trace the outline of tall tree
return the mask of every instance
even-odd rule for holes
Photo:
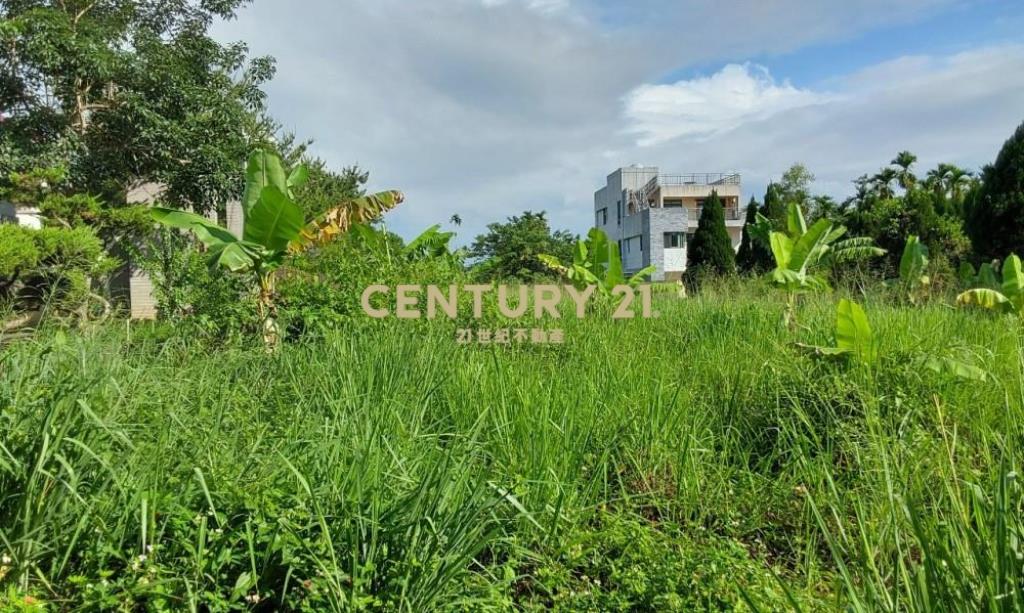
[[[756,222],[756,218],[760,205],[752,196],[746,210],[745,223],[743,228],[740,247],[736,255],[736,266],[739,271],[745,273],[757,273],[768,269],[771,261],[771,255],[767,247],[750,232]]]
[[[917,155],[905,150],[898,153],[890,164],[897,167],[896,173],[896,180],[900,187],[909,191],[915,187],[917,179],[911,169],[913,165],[917,160]]]
[[[248,61],[244,44],[222,45],[207,34],[214,19],[230,19],[245,0],[190,1],[174,0],[9,0],[0,4],[0,111],[4,128],[0,133],[0,177],[39,166],[65,166],[74,188],[116,202],[134,182],[156,181],[167,185],[165,200],[202,209],[222,204],[241,193],[243,164],[252,145],[269,137],[263,114],[264,95],[259,86],[273,75],[273,61],[267,57]]]
[[[1004,144],[993,164],[986,166],[982,173],[982,185],[968,208],[966,219],[967,230],[976,253],[986,258],[1002,258],[1012,254],[1024,254],[1024,122]]]
[[[474,266],[474,273],[484,279],[514,279],[529,281],[551,275],[549,270],[537,256],[541,254],[551,255],[561,261],[571,260],[576,237],[566,230],[552,231],[545,212],[526,211],[522,215],[509,217],[506,223],[497,222],[488,224],[486,233],[477,236],[469,250],[468,255],[479,260]]]
[[[786,204],[782,199],[780,194],[778,185],[773,183],[769,183],[766,189],[763,203],[761,207],[760,213],[765,217],[771,221],[773,230],[784,231],[786,226],[786,213],[787,209]]]
[[[697,228],[687,250],[687,264],[688,274],[695,278],[708,274],[725,275],[735,273],[735,253],[725,224],[724,211],[716,191],[712,191],[710,197],[705,201]]]
[[[816,180],[814,175],[803,163],[793,163],[783,174],[780,180],[776,185],[776,190],[784,210],[791,202],[806,208],[810,195],[810,185]]]
[[[897,171],[891,167],[884,167],[872,177],[871,182],[873,190],[880,198],[887,199],[893,198],[895,195],[892,184],[897,179],[898,175]]]

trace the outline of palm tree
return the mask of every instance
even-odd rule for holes
[[[953,164],[941,163],[935,168],[927,172],[925,184],[943,198],[950,198],[954,200],[959,200],[965,191],[975,179],[973,173]]]
[[[457,226],[461,226],[462,221],[461,217],[457,214],[452,214],[449,220],[453,225]]]
[[[968,189],[974,178],[971,172],[950,164],[950,169],[946,176],[946,186],[951,198],[955,201],[960,201],[965,189]]]
[[[885,199],[890,199],[894,197],[894,192],[892,186],[893,181],[897,179],[898,175],[897,171],[889,166],[881,169],[877,174],[872,177],[872,184],[879,197]]]
[[[909,190],[913,188],[917,181],[916,176],[911,172],[910,168],[917,160],[917,156],[905,150],[898,153],[896,157],[891,161],[891,165],[899,167],[896,175],[896,179],[899,185],[905,190]]]

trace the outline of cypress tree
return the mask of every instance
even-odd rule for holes
[[[716,191],[712,191],[711,196],[705,201],[695,234],[688,247],[688,270],[694,271],[690,274],[700,276],[707,274],[727,275],[735,272],[735,254],[725,224],[724,211]]]
[[[773,229],[777,231],[785,231],[786,227],[786,205],[780,196],[778,186],[773,183],[769,183],[766,190],[763,204],[761,208],[761,214],[772,222]]]
[[[1024,256],[1024,122],[1004,144],[993,164],[985,167],[983,171],[981,188],[974,194],[966,215],[966,229],[976,253],[985,258],[1003,258],[1012,253]]]
[[[750,233],[751,228],[756,221],[756,216],[759,209],[759,204],[752,195],[746,210],[745,223],[742,232],[741,244],[736,256],[736,266],[739,271],[745,273],[754,273],[764,269],[764,257],[766,250]]]

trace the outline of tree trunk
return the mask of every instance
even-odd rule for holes
[[[260,292],[259,297],[259,313],[261,320],[263,338],[265,349],[269,352],[276,351],[280,343],[280,336],[277,321],[277,313],[275,301],[275,283],[273,271],[259,273]]]

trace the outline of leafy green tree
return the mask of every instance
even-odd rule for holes
[[[221,44],[207,34],[213,19],[230,19],[245,0],[186,2],[178,0],[9,0],[0,5],[0,110],[4,114],[0,140],[0,177],[37,166],[66,166],[73,190],[99,196],[106,203],[117,202],[132,183],[153,181],[166,185],[165,201],[199,210],[221,205],[242,193],[242,166],[252,145],[268,139],[268,124],[263,115],[264,95],[259,86],[273,74],[273,61],[266,57],[248,61],[244,44]]]
[[[246,186],[241,203],[244,217],[243,235],[238,237],[209,219],[194,213],[160,207],[152,208],[153,219],[167,226],[191,230],[207,249],[209,265],[255,276],[259,286],[259,306],[265,344],[270,349],[276,348],[280,339],[276,311],[275,273],[289,254],[298,254],[334,239],[348,231],[352,224],[368,222],[401,203],[404,195],[396,191],[388,191],[337,204],[335,208],[307,222],[302,208],[293,201],[294,192],[309,177],[307,168],[300,165],[287,174],[277,156],[264,151],[257,151],[250,157],[246,171]]]
[[[1004,144],[993,164],[985,167],[982,174],[982,184],[967,211],[966,228],[977,254],[986,258],[1003,257],[1010,253],[1024,253],[1024,122]]]
[[[295,201],[302,207],[307,218],[313,218],[329,210],[340,203],[363,196],[365,192],[364,187],[370,175],[356,166],[345,167],[338,171],[331,170],[323,159],[311,154],[310,148],[314,141],[296,142],[295,134],[284,132],[273,147],[279,152],[283,164],[291,168],[303,166],[307,169],[308,175],[307,180],[294,190]],[[279,125],[273,123],[271,126],[275,132],[281,132]]]
[[[740,246],[736,256],[736,266],[739,271],[745,273],[757,273],[765,271],[770,267],[771,259],[771,254],[766,245],[755,237],[752,231],[757,219],[759,204],[752,196],[746,210],[745,224],[743,228]]]
[[[777,192],[782,204],[783,208],[789,204],[794,203],[806,208],[810,197],[810,186],[816,178],[803,163],[795,163],[785,171],[776,187]]]
[[[478,260],[474,267],[475,274],[484,279],[514,279],[529,281],[550,275],[549,268],[537,257],[543,253],[562,261],[572,261],[575,236],[564,230],[552,231],[545,212],[526,211],[521,215],[509,217],[506,223],[497,222],[488,224],[486,233],[477,236],[469,250],[469,256]]]
[[[712,191],[710,197],[705,201],[696,231],[688,246],[687,267],[691,277],[707,274],[727,275],[736,272],[735,253],[725,224],[724,211],[716,191]]]

